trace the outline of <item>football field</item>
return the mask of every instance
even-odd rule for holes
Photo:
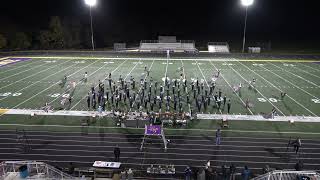
[[[174,164],[176,168],[176,178],[183,176],[184,168],[188,165],[198,168],[203,168],[203,164],[209,159],[212,166],[218,169],[224,164],[230,165],[234,163],[237,167],[237,173],[247,164],[257,175],[266,164],[273,168],[282,169],[292,169],[298,160],[303,161],[305,169],[319,171],[320,161],[319,142],[320,90],[320,65],[317,61],[303,60],[243,60],[231,58],[227,59],[185,59],[123,58],[116,58],[80,57],[76,58],[60,57],[18,57],[1,59],[0,74],[0,139],[2,143],[0,150],[0,160],[35,160],[49,163],[63,167],[67,167],[69,162],[73,162],[79,167],[90,167],[95,160],[113,161],[113,148],[118,144],[121,148],[121,162],[127,168],[133,168],[136,176],[146,177],[146,168],[152,165],[158,165],[165,166],[169,164]],[[111,72],[113,80],[117,81],[120,76],[127,82],[132,78],[136,79],[137,85],[135,92],[141,92],[140,80],[158,82],[165,85],[164,78],[168,77],[171,81],[185,76],[188,84],[198,79],[207,91],[212,82],[216,82],[215,90],[210,97],[213,101],[215,92],[221,91],[231,102],[230,115],[242,117],[254,117],[249,121],[238,119],[229,122],[230,127],[222,130],[222,145],[215,145],[215,130],[221,125],[220,121],[209,119],[195,120],[188,122],[186,127],[178,128],[170,127],[165,129],[166,138],[171,140],[168,146],[168,152],[163,152],[163,145],[160,139],[148,138],[143,152],[139,150],[144,131],[142,123],[139,128],[127,128],[116,127],[117,118],[108,117],[99,118],[75,116],[67,112],[93,112],[92,108],[88,109],[86,97],[92,86],[97,88],[99,80],[105,83],[106,91],[110,90],[105,80]],[[186,91],[181,91],[184,112],[190,109],[199,114],[216,115],[227,114],[227,109],[224,105],[219,109],[212,104],[198,112],[194,102],[193,94],[189,84]],[[18,109],[28,112],[40,110],[46,103],[50,104],[55,112],[64,111],[63,115],[48,114],[31,116],[27,114],[22,115],[18,113]],[[302,139],[302,148],[297,155],[287,143],[298,137]],[[280,120],[286,117],[301,117],[297,120],[309,119],[309,122],[296,122],[292,124]],[[269,114],[274,106],[276,110],[276,119],[267,118],[263,120],[254,118],[265,114]],[[60,103],[67,96],[72,96],[72,102],[66,106]],[[186,97],[189,93],[192,102],[189,108],[186,102]],[[18,138],[20,133],[24,133],[27,143]],[[106,106],[106,111],[112,111],[110,100]],[[72,85],[76,86],[72,92],[65,90]],[[83,81],[85,72],[88,73],[87,82]],[[285,97],[281,98],[281,92],[288,93]],[[145,69],[150,70],[150,76],[146,75]],[[251,87],[253,79],[257,79],[255,85]],[[245,102],[250,102],[250,107],[245,107]],[[169,110],[175,112],[172,105]],[[125,109],[127,104],[120,104]],[[160,109],[155,105],[155,112]],[[237,91],[239,87],[241,82],[241,90]],[[137,111],[135,106],[131,111]],[[219,77],[215,76],[219,70]],[[144,112],[148,108],[142,107]],[[63,81],[65,75],[67,80]]]
[[[121,76],[128,82],[132,75],[138,82],[144,75],[144,69],[147,67],[153,80],[162,83],[165,76],[171,79],[180,79],[181,73],[180,68],[183,67],[183,73],[189,83],[197,78],[208,89],[214,74],[221,69],[221,75],[215,79],[216,85],[215,92],[221,90],[222,95],[231,100],[231,114],[243,114],[254,115],[271,112],[273,106],[275,107],[279,116],[299,115],[300,116],[320,116],[320,64],[315,62],[293,61],[246,61],[234,59],[227,59],[223,60],[219,59],[150,59],[128,58],[69,58],[64,57],[58,58],[20,58],[18,62],[0,67],[0,109],[40,109],[47,102],[56,109],[61,109],[61,98],[66,95],[66,87],[73,82],[77,84],[75,90],[72,95],[72,102],[67,110],[87,111],[86,96],[91,86],[97,86],[99,80],[104,81],[110,72],[115,80]],[[219,109],[208,107],[204,113],[227,113],[225,108]],[[80,81],[84,76],[85,71],[88,73],[88,81],[84,83]],[[68,79],[65,85],[61,87],[61,81],[65,75]],[[250,87],[250,82],[256,78],[255,88]],[[242,88],[240,92],[233,92],[240,84]],[[288,93],[283,99],[279,96],[281,92]],[[244,108],[245,101],[250,103],[250,108]],[[112,108],[107,106],[107,111]],[[185,105],[183,110],[188,110]],[[183,92],[184,96],[188,92]]]

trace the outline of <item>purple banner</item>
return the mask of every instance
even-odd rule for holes
[[[0,67],[2,67],[8,65],[13,64],[18,62],[31,60],[31,58],[7,58],[9,59],[0,60]]]
[[[161,135],[161,126],[159,125],[146,125],[145,128],[145,134],[148,135]]]

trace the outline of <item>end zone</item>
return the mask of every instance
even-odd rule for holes
[[[0,115],[2,115],[9,111],[9,109],[0,109]]]
[[[0,67],[1,67],[12,64],[17,63],[23,61],[27,61],[32,59],[30,58],[18,58],[6,57],[4,58],[0,58]]]

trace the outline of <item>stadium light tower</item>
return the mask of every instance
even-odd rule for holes
[[[246,36],[247,21],[248,11],[248,7],[252,5],[254,2],[254,0],[241,0],[242,5],[245,6],[246,10],[245,17],[245,23],[244,28],[243,41],[242,52],[243,54],[245,50]]]
[[[92,48],[93,52],[95,48],[94,45],[94,39],[93,28],[92,13],[91,11],[92,7],[96,5],[96,0],[85,0],[85,3],[89,6],[90,10],[90,14],[91,28],[91,36]]]

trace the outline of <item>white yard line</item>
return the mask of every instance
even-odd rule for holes
[[[165,78],[167,77],[167,73],[169,61],[168,57],[167,59],[167,61],[165,73],[164,79]],[[165,86],[166,78],[163,83],[163,86]]]
[[[97,69],[88,75],[88,77],[90,77],[96,73],[98,71],[105,67],[107,64],[103,64],[105,65],[101,66]],[[49,102],[48,104],[50,104],[57,100],[58,99],[62,96],[64,95],[62,94],[60,94],[60,95]],[[80,83],[76,83],[76,87],[78,84]]]
[[[286,70],[271,63],[268,63],[280,69],[284,72],[287,72],[307,82],[308,82],[308,83],[313,85],[319,88],[320,86],[302,77],[291,72]]]
[[[279,88],[277,87],[272,83],[267,80],[259,74],[254,71],[253,71],[247,66],[240,62],[239,62],[240,64],[250,70],[254,73],[256,74],[271,85],[272,86],[280,92],[285,92],[283,91]],[[297,104],[306,110],[314,116],[318,116],[316,114],[311,111],[303,105],[302,104],[298,102],[293,98],[289,95],[287,93],[287,96]],[[262,65],[262,68],[265,68],[267,71],[268,69],[264,67]],[[274,74],[276,73],[272,72],[270,73],[274,73]]]
[[[307,65],[304,64],[306,63],[299,63],[299,64],[309,68],[315,71],[320,71],[320,69],[315,68]]]
[[[183,69],[183,73],[184,79],[186,79],[185,70],[183,60],[181,60],[181,62]]]
[[[30,85],[26,86],[15,93],[19,93],[25,89],[26,89],[37,84],[43,80],[48,78],[61,72],[62,71],[63,71],[72,67],[76,65],[74,64],[68,67],[58,71],[54,73],[49,75],[50,76],[47,76],[39,81],[32,82]],[[9,97],[10,96],[6,96],[8,97],[0,98],[0,102],[1,101]]]
[[[82,98],[74,105],[69,109],[71,110],[79,104],[82,100],[86,98],[87,95],[84,95],[86,96],[82,96],[84,97]],[[111,74],[115,72],[118,68],[122,66],[127,60],[124,61],[115,68],[111,73]],[[125,80],[132,71],[133,70],[133,68],[127,76],[126,76],[124,80]],[[135,63],[137,64],[133,67],[135,68],[139,63]],[[97,85],[94,87],[96,88],[99,86]]]
[[[286,115],[275,105],[267,98],[257,89],[255,90],[266,100],[275,108],[276,108],[278,112],[279,112],[284,116]],[[228,65],[232,70],[238,74],[241,78],[247,82],[248,85],[249,83],[240,73],[230,66]]]
[[[34,98],[35,97],[51,88],[52,87],[58,84],[60,82],[57,82],[55,83],[43,90],[29,98],[13,107],[12,109],[18,108],[18,106],[19,106]],[[66,76],[69,77],[73,76],[73,75],[78,73],[80,71],[93,64],[99,61],[98,59],[98,61],[94,61],[94,62],[76,71],[70,75]]]
[[[196,64],[197,64],[198,68],[200,71],[203,77],[205,82],[206,82],[207,87],[209,87],[209,85],[204,75],[202,70],[201,69],[197,60],[195,60]]]
[[[205,76],[204,75],[202,70],[201,69],[197,60],[195,60],[196,63],[205,81],[208,88],[209,88],[209,85],[207,81]],[[221,115],[222,113],[221,109],[220,108],[219,111]],[[211,97],[210,96],[210,98],[211,98]]]
[[[182,59],[181,62],[183,70],[183,77],[186,81],[187,80],[185,72],[185,69],[184,64]],[[188,106],[189,112],[191,115],[191,107],[189,103]],[[188,88],[186,85],[186,92],[188,92]]]
[[[70,62],[70,60],[68,61],[64,61],[63,63],[57,64],[53,66],[48,67],[50,68],[44,69],[33,74],[23,78],[19,80],[9,84],[0,88],[0,90],[4,88],[12,85],[22,81],[25,79],[32,77],[43,72],[51,69],[57,67],[55,66],[59,66],[68,62]]]
[[[293,66],[293,68],[298,69],[298,70],[308,74],[315,77],[320,78],[320,76],[314,74],[304,70],[297,67]]]
[[[284,78],[281,76],[275,73],[264,67],[261,68],[263,68],[275,75],[281,79],[292,85],[298,89],[299,89],[309,95],[317,99],[319,99],[319,98],[315,96],[303,89],[293,83],[292,83],[285,78]]]
[[[22,62],[17,62],[16,64],[12,64],[14,65],[20,65],[18,66],[14,68],[11,68],[11,66],[6,66],[8,69],[4,71],[1,71],[0,74],[6,73],[14,70],[19,69],[23,67],[30,66],[35,63],[40,62],[42,61],[35,61],[22,65],[21,65],[18,64]]]
[[[245,103],[239,95],[239,94],[235,92],[235,91],[228,81],[227,81],[225,77],[224,79],[223,73],[220,73],[221,76],[228,85],[240,100],[244,106],[245,104]],[[218,70],[214,64],[213,64],[211,60],[210,63],[216,70]],[[249,112],[253,115],[253,113],[250,108],[248,108]]]
[[[37,68],[40,67],[44,66],[48,63],[45,63],[38,65],[31,68],[29,68],[23,71],[21,71],[17,73],[10,75],[0,79],[0,81],[6,79],[8,79],[9,78],[23,73]]]
[[[140,94],[141,90],[143,86],[144,85],[140,86],[139,90],[135,99],[131,107],[130,106],[129,114],[131,112],[132,108],[135,104],[137,97],[138,99],[138,94]],[[152,61],[152,64],[150,66],[148,71],[150,71],[151,70],[154,63],[154,61]],[[143,83],[146,81],[147,75],[146,73],[144,80],[143,79]]]

